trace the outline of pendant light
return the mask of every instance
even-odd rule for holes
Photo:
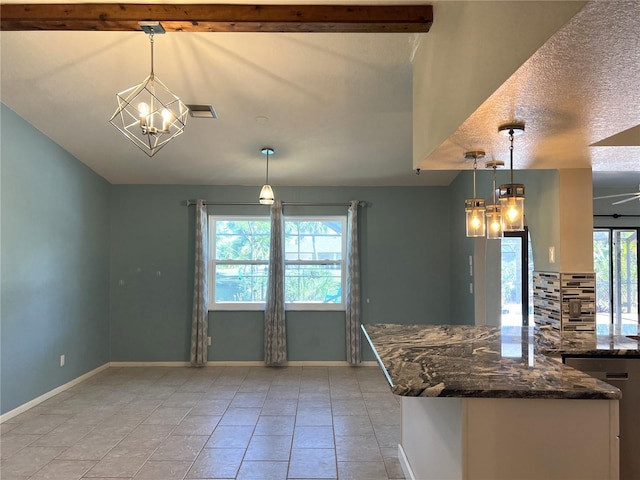
[[[154,34],[166,33],[160,22],[138,22],[142,29],[149,37],[151,49],[151,72],[143,82],[117,94],[118,107],[109,122],[150,157],[156,153],[165,145],[184,131],[189,111],[182,101],[163,84],[154,74],[154,58],[153,54]]]
[[[496,197],[496,173],[497,167],[501,167],[504,166],[504,161],[492,160],[485,163],[486,168],[493,168],[493,181],[492,185],[493,203],[486,206],[486,239],[498,239],[502,237],[503,230],[502,225],[501,210]]]
[[[270,205],[274,203],[274,194],[272,188],[269,184],[268,176],[269,160],[269,156],[274,154],[273,148],[269,147],[263,147],[260,152],[267,157],[266,162],[266,180],[260,192],[259,203],[266,205]]]
[[[520,123],[501,125],[498,130],[502,135],[508,135],[510,143],[510,183],[501,185],[500,188],[499,200],[501,208],[503,231],[524,231],[524,211],[525,189],[524,185],[514,183],[513,178],[513,150],[514,136],[524,133],[524,124]]]
[[[472,151],[465,153],[465,159],[474,159],[473,168],[473,198],[465,200],[466,226],[466,237],[481,237],[485,236],[485,200],[481,198],[477,198],[476,191],[476,182],[477,162],[478,158],[484,158],[485,152],[483,151]]]

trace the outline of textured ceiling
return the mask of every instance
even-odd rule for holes
[[[156,37],[156,75],[187,103],[214,104],[219,119],[190,119],[184,134],[150,159],[107,123],[116,106],[115,93],[142,81],[149,71],[149,46],[145,34],[113,32],[1,32],[1,101],[112,183],[227,184],[260,185],[264,178],[264,159],[258,149],[268,144],[277,150],[270,162],[270,180],[276,185],[447,185],[459,170],[471,167],[463,159],[464,150],[481,148],[494,158],[507,159],[507,140],[497,134],[497,125],[514,119],[526,122],[526,134],[516,138],[516,168],[565,168],[594,166],[594,170],[620,172],[602,175],[610,185],[640,184],[640,147],[633,143],[640,120],[640,1],[601,1],[588,4],[469,118],[419,166],[429,174],[417,176],[413,172],[412,147],[412,57],[420,42],[428,42],[431,34],[170,34]],[[616,142],[634,146],[590,146],[631,128],[629,135]],[[321,3],[399,3],[403,1],[331,2]]]
[[[484,149],[489,157],[509,162],[509,140],[498,133],[498,125],[515,121],[525,122],[525,134],[514,138],[514,169],[593,168],[594,172],[625,172],[621,175],[605,174],[609,183],[616,177],[623,184],[635,185],[640,175],[640,55],[640,2],[590,2],[527,61],[457,129],[453,135],[440,145],[419,167],[428,169],[470,168],[470,163],[464,161],[464,151],[476,149]],[[593,144],[610,146],[589,146]]]

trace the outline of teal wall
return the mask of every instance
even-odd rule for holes
[[[0,404],[3,414],[109,361],[108,342],[109,320],[109,184],[2,104],[1,155],[1,314],[0,328],[1,346],[0,369],[1,382]],[[66,367],[59,367],[61,354],[66,355]]]
[[[225,202],[253,202],[259,187],[209,186],[139,186],[117,185],[111,187],[111,361],[187,361],[190,335],[193,262],[193,237],[194,209],[185,207],[185,200],[197,198]],[[363,323],[443,323],[449,319],[449,211],[442,206],[447,187],[277,187],[276,196],[286,202],[345,202],[356,198],[368,204],[360,209]],[[288,352],[290,360],[345,360],[344,312],[287,312]],[[263,359],[263,314],[259,312],[238,312],[214,311],[209,314],[212,343],[209,360],[257,361]],[[268,215],[267,207],[249,207],[209,206],[209,213],[260,213]],[[284,214],[326,214],[345,213],[347,208],[289,207]],[[374,359],[365,347],[365,359]]]

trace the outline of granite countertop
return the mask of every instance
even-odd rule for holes
[[[529,398],[582,399],[619,399],[621,395],[619,389],[545,356],[535,348],[535,335],[530,327],[505,327],[438,325],[370,324],[361,327],[373,349],[394,393],[403,396],[449,397]]]
[[[596,334],[592,332],[560,332],[547,327],[541,327],[535,329],[537,350],[546,355],[589,356],[615,356],[640,357],[640,348],[638,338],[632,338],[610,332],[606,334]]]

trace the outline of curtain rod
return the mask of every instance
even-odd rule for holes
[[[282,202],[282,206],[342,206],[349,207],[351,203],[341,202]],[[227,202],[205,201],[205,205],[239,206],[258,206],[263,205],[258,202]],[[186,206],[188,207],[196,204],[196,200],[186,200]],[[360,207],[361,206],[365,205],[365,202],[359,202]]]
[[[640,217],[640,215],[626,214],[619,214],[615,213],[613,214],[602,214],[592,215],[595,217],[611,217],[615,219],[623,217],[633,217],[635,218]]]

